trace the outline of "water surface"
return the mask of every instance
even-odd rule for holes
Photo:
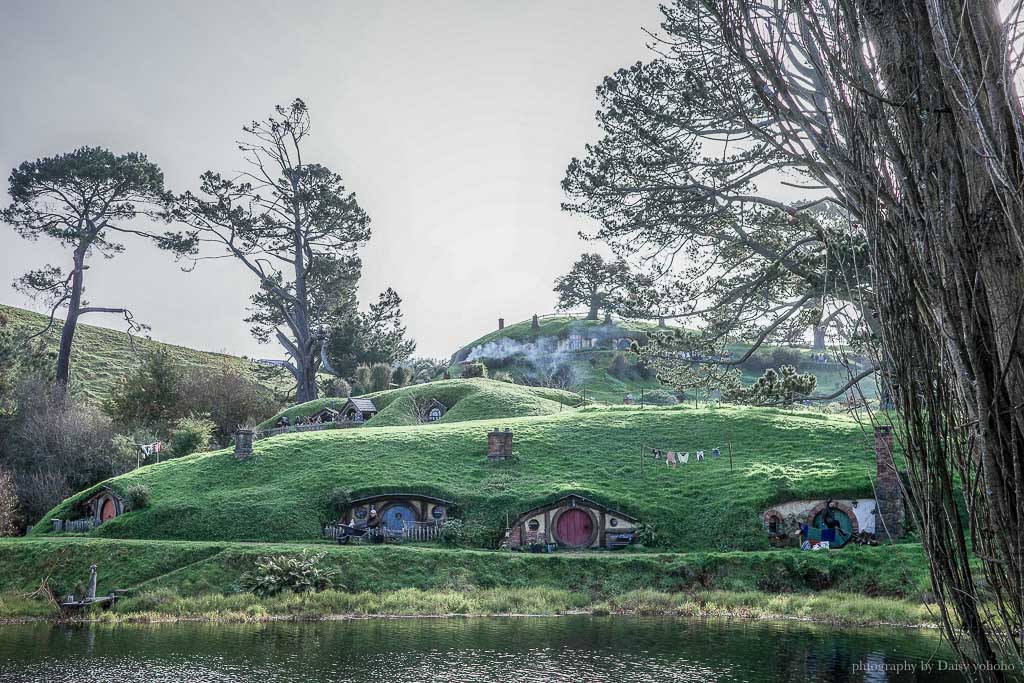
[[[543,618],[407,619],[255,624],[69,625],[33,624],[0,627],[0,681],[143,681],[150,683],[177,681],[215,682],[314,681],[576,681],[824,681],[960,681],[960,675],[947,669],[952,655],[934,632],[885,629],[841,629],[789,622],[755,622],[574,616]]]

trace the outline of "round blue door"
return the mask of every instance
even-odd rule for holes
[[[383,513],[382,520],[382,525],[389,530],[396,531],[403,530],[405,522],[413,522],[417,520],[416,514],[411,506],[402,504],[390,505]]]
[[[836,540],[831,545],[831,547],[841,547],[847,543],[852,537],[853,533],[852,528],[852,523],[848,515],[844,511],[837,509],[833,509],[833,517],[838,526],[836,530]],[[813,526],[820,529],[824,529],[828,526],[825,522],[825,511],[823,510],[816,515],[813,521]]]

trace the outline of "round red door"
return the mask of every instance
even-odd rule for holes
[[[583,547],[589,545],[593,531],[593,521],[590,515],[583,510],[574,508],[565,511],[557,520],[555,531],[557,539],[564,545],[574,547]]]
[[[115,506],[114,501],[108,498],[103,503],[100,516],[101,522],[104,522],[116,516]]]

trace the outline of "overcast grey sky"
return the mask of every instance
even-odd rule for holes
[[[0,167],[5,173],[22,161],[90,145],[105,146],[116,152],[142,151],[163,168],[170,189],[196,189],[198,174],[207,169],[234,171],[243,167],[234,144],[243,123],[269,114],[273,106],[301,96],[310,106],[314,125],[307,156],[341,173],[372,218],[373,238],[365,250],[361,302],[392,285],[403,298],[407,324],[419,344],[418,355],[442,356],[495,326],[499,315],[512,322],[553,309],[552,283],[588,245],[576,237],[586,221],[560,212],[560,182],[569,159],[596,137],[594,88],[605,74],[648,56],[642,27],[657,28],[657,0],[397,0],[369,2],[176,2],[8,0],[2,6],[0,61],[4,67],[4,105],[0,110]],[[95,258],[88,274],[87,297],[95,305],[132,307],[157,339],[199,348],[260,356],[280,356],[278,349],[257,346],[241,319],[255,283],[239,268],[225,261],[202,263],[194,273],[184,273],[163,253],[141,241],[110,262]],[[28,243],[0,224],[0,303],[33,307],[9,286],[18,274],[48,262],[66,266],[69,256],[49,242]],[[116,326],[117,320],[90,314],[82,322]]]

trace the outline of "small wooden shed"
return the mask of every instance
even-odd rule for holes
[[[311,419],[318,420],[322,423],[333,422],[338,419],[341,414],[339,411],[334,409],[329,406],[325,406],[319,411],[311,416]]]
[[[349,398],[340,411],[343,419],[355,422],[364,422],[370,419],[377,414],[378,410],[372,400],[364,398]]]

